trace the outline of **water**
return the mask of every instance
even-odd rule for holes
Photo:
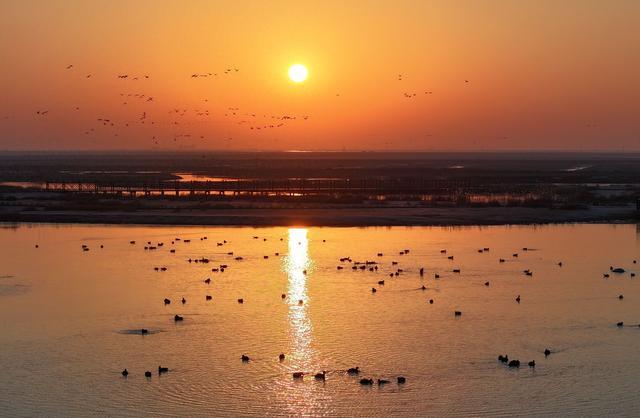
[[[640,236],[635,225],[585,225],[448,228],[250,228],[6,225],[0,232],[0,368],[0,416],[196,416],[297,415],[364,416],[427,415],[432,416],[513,415],[638,416],[640,400],[636,395],[640,364],[640,318],[640,285],[629,273],[603,278],[610,265],[637,272],[633,259],[640,258]],[[343,371],[359,365],[362,377],[391,379],[390,385],[364,387]],[[376,260],[379,271],[354,271],[338,258],[349,256],[357,261]],[[292,371],[316,372],[328,370],[326,382],[292,380]],[[524,362],[519,370],[509,369],[496,360],[499,353]],[[144,250],[147,241],[165,243],[156,250]],[[187,258],[210,257],[209,264],[188,262]],[[230,265],[224,273],[210,271],[221,263]],[[158,365],[171,368],[168,374],[157,376]],[[394,383],[400,374],[408,379],[404,386]],[[174,314],[184,315],[184,323],[174,323]],[[398,268],[405,269],[399,277],[387,276]],[[534,358],[538,364],[534,371],[525,364]],[[125,380],[119,372],[126,367],[131,374]],[[555,351],[546,359],[542,351],[548,347]],[[250,363],[240,361],[242,353],[250,356]],[[533,270],[532,278],[523,274],[524,268]],[[153,378],[144,378],[145,370],[153,371]],[[149,335],[139,335],[140,328],[148,328]],[[425,266],[424,279],[417,272]],[[163,305],[165,296],[173,303]]]

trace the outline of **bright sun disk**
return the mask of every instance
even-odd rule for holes
[[[289,69],[288,73],[289,77],[292,81],[296,83],[300,83],[306,80],[308,75],[308,70],[304,65],[300,64],[293,64]]]

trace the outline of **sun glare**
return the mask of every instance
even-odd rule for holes
[[[294,64],[289,68],[288,73],[289,77],[292,81],[296,83],[300,83],[306,80],[308,75],[308,70],[304,65],[300,64]]]

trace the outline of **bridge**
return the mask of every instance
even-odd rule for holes
[[[336,195],[402,195],[447,194],[460,192],[472,189],[469,181],[446,181],[415,179],[270,179],[263,180],[243,179],[241,180],[207,181],[160,181],[151,183],[145,182],[121,182],[117,183],[49,181],[42,183],[41,189],[46,191],[122,195],[136,196],[141,195],[173,195],[177,196],[192,195],[218,195],[227,196],[250,195],[279,196]]]

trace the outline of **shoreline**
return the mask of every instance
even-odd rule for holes
[[[511,207],[492,207],[490,208],[337,208],[323,209],[319,208],[301,209],[278,208],[183,210],[179,212],[164,210],[145,210],[133,212],[115,211],[14,211],[0,210],[0,222],[11,223],[108,224],[119,225],[181,225],[224,226],[316,226],[339,227],[394,226],[466,226],[558,224],[563,223],[638,223],[639,219],[635,208],[625,207],[593,207],[575,210]]]

